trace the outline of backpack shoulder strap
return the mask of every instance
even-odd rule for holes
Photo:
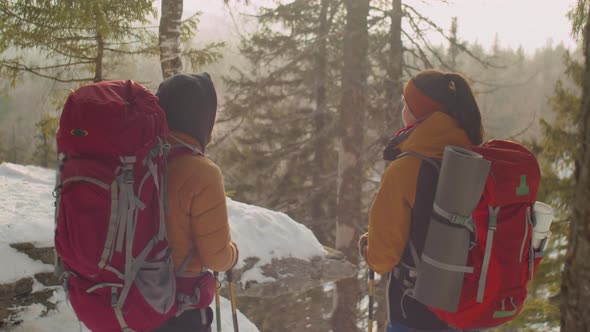
[[[186,146],[182,144],[174,144],[170,145],[169,150],[166,157],[167,162],[169,162],[182,155],[194,155],[201,156],[205,155],[198,149],[199,148]]]
[[[398,159],[405,156],[413,156],[422,160],[428,163],[434,167],[439,173],[440,171],[440,162],[435,159],[431,158],[419,153],[412,151],[407,151],[398,155],[396,159]]]

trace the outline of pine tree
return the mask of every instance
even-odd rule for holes
[[[520,330],[533,332],[542,329],[551,330],[559,327],[559,298],[561,278],[561,269],[565,261],[565,251],[567,247],[567,235],[569,231],[569,223],[571,219],[571,204],[574,194],[574,176],[573,171],[576,145],[579,140],[579,135],[576,131],[576,125],[580,119],[580,110],[581,100],[580,96],[584,66],[567,53],[565,59],[567,81],[559,80],[555,83],[554,94],[549,100],[554,115],[552,121],[545,119],[540,119],[542,138],[526,143],[536,156],[540,165],[542,177],[538,200],[549,204],[554,208],[555,218],[551,227],[551,239],[544,255],[544,259],[529,287],[529,297],[523,311],[519,317],[497,331],[509,331],[514,328],[520,328]]]
[[[339,0],[299,0],[260,10],[258,16],[259,30],[241,44],[240,51],[252,67],[234,68],[234,76],[224,78],[229,91],[236,92],[226,103],[220,121],[230,128],[230,138],[216,137],[214,141],[224,147],[211,150],[224,170],[227,188],[236,199],[284,212],[310,227],[321,242],[330,246],[333,242],[333,231],[335,219],[336,191],[335,109],[337,105],[340,41],[338,34],[342,21],[342,8]],[[248,315],[262,330],[300,330],[312,322],[315,331],[325,331],[331,327],[324,317],[330,316],[329,295],[322,287],[302,294],[287,295],[274,299],[240,299],[240,306],[250,308]]]
[[[341,81],[341,101],[339,109],[338,126],[339,145],[336,238],[336,249],[343,252],[348,261],[358,265],[359,260],[356,243],[360,234],[359,228],[362,219],[363,167],[363,155],[365,124],[367,100],[367,81],[369,70],[368,52],[369,44],[368,22],[369,10],[369,0],[345,0],[346,14],[346,22],[343,34],[343,63]],[[336,306],[332,319],[332,330],[337,331],[358,331],[358,314],[357,305],[361,297],[359,283],[356,277],[336,282]]]
[[[0,50],[4,55],[0,62],[0,69],[14,81],[24,71],[60,82],[72,83],[81,82],[97,82],[114,77],[106,75],[105,58],[110,54],[153,54],[157,51],[153,42],[154,34],[147,29],[137,26],[147,24],[149,17],[156,14],[151,0],[114,1],[116,0],[82,1],[43,1],[3,0],[0,4]],[[36,57],[25,57],[26,51],[35,50],[41,53]]]
[[[336,99],[338,67],[338,21],[341,13],[339,1],[327,0],[306,1],[299,0],[285,4],[279,4],[274,8],[262,9],[258,16],[259,31],[242,43],[241,53],[252,64],[252,68],[234,68],[236,74],[225,79],[229,90],[237,92],[225,105],[225,118],[231,120],[230,126],[236,125],[230,140],[223,142],[228,145],[220,163],[228,165],[226,175],[228,185],[237,199],[282,211],[309,226],[323,243],[331,243],[334,219],[336,154],[334,148],[334,109],[337,103]],[[274,29],[278,25],[285,29]]]
[[[450,65],[449,69],[452,71],[457,71],[457,59],[459,54],[459,50],[457,46],[458,40],[458,22],[457,17],[452,17],[451,31],[450,29],[451,37],[449,43],[448,55],[450,59]]]
[[[12,80],[14,85],[20,73],[25,72],[64,83],[72,83],[76,84],[114,79],[128,79],[128,77],[119,77],[113,59],[123,57],[131,58],[138,55],[157,56],[159,51],[158,34],[153,27],[146,26],[157,13],[152,0],[136,0],[122,1],[112,0],[50,1],[1,0],[0,5],[0,52],[3,56],[0,60],[0,72]],[[217,49],[223,44],[215,43],[203,49],[197,49],[186,47],[182,54],[194,67],[215,61],[220,55]],[[196,33],[199,15],[196,14],[180,23],[178,28],[180,41],[188,45],[187,41]],[[35,51],[38,55],[23,56],[30,51]]]
[[[586,23],[583,29],[583,37],[585,61],[581,79],[583,83],[581,108],[577,123],[577,139],[575,143],[576,148],[574,156],[574,190],[571,202],[573,208],[568,241],[568,246],[561,290],[561,331],[581,332],[590,330],[590,262],[588,258],[590,254],[590,208],[587,201],[590,196],[590,21],[589,4],[587,0],[579,0],[577,9],[572,13],[574,30],[576,32],[582,29],[581,21]]]

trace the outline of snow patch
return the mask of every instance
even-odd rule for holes
[[[275,258],[292,257],[307,260],[326,254],[322,245],[308,228],[296,222],[286,214],[234,201],[228,198],[227,203],[231,229],[231,237],[237,243],[240,253],[240,260],[235,268],[240,268],[244,266],[244,262],[247,258],[254,257],[259,259],[252,269],[247,270],[239,279],[242,284],[252,281],[257,283],[274,282],[274,278],[264,276],[260,267],[270,263]]]
[[[28,277],[41,272],[49,272],[53,271],[53,266],[36,261],[33,260],[23,253],[18,252],[17,250],[3,243],[0,243],[0,262],[2,262],[2,269],[0,269],[0,284],[14,282],[22,278]]]
[[[31,332],[52,331],[75,332],[92,332],[84,326],[84,324],[78,321],[72,308],[66,303],[64,291],[60,288],[55,291],[53,296],[48,301],[57,304],[56,309],[45,312],[45,307],[39,304],[35,304],[26,308],[15,317],[23,322],[20,325],[10,330],[13,332]],[[233,327],[230,301],[221,297],[220,305],[221,303],[222,331],[233,331]],[[240,331],[247,332],[259,332],[258,328],[245,317],[239,310],[237,313]],[[216,331],[216,323],[214,318],[212,331]],[[212,304],[211,307],[215,313],[215,308]]]

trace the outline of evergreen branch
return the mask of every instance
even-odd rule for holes
[[[72,59],[72,58],[76,59],[85,60],[90,60],[95,61],[95,57],[89,57],[78,54],[69,54],[64,51],[58,49],[58,48],[51,46],[47,45],[43,45],[50,51],[48,52],[53,52],[60,55],[64,56],[64,57]],[[78,49],[81,51],[86,51],[94,47],[88,47],[90,48],[82,49]]]
[[[240,38],[240,40],[244,40],[246,39],[242,32],[241,32],[239,28],[236,20],[234,16],[232,8],[229,6],[229,2],[227,1],[225,1],[225,5],[228,10],[230,14],[230,17],[234,26],[234,28],[238,34]]]
[[[43,29],[58,30],[62,29],[77,30],[89,30],[89,28],[87,27],[83,27],[61,26],[55,26],[43,24],[35,21],[31,21],[27,20],[21,16],[11,11],[6,7],[2,6],[0,6],[0,12],[2,12],[8,16],[9,17],[14,18],[22,23],[35,26]]]
[[[47,66],[34,66],[30,67],[23,64],[17,61],[8,61],[3,60],[0,62],[0,66],[2,66],[6,67],[11,66],[10,62],[12,62],[13,66],[14,67],[10,69],[21,68],[25,70],[47,70],[68,67],[78,65],[87,64],[91,64],[95,62],[96,61],[86,61],[70,62],[66,63]]]
[[[473,79],[472,82],[486,86],[498,88],[516,87],[526,85],[536,77],[539,73],[539,71],[537,71],[525,80],[526,81],[511,83],[505,84],[501,84]]]
[[[437,50],[434,49],[423,33],[418,33],[418,37],[422,42],[423,44],[430,52],[439,62],[442,65],[447,68],[449,68],[445,61]],[[416,23],[413,19],[414,18],[410,18],[409,22],[415,32],[419,29]]]
[[[488,61],[483,60],[468,49],[464,44],[455,42],[453,37],[448,35],[443,29],[430,19],[426,17],[421,14],[414,8],[406,4],[403,4],[404,8],[404,12],[407,17],[412,17],[408,11],[408,10],[412,12],[417,17],[422,21],[426,22],[429,26],[433,28],[442,36],[448,41],[452,43],[458,47],[462,51],[469,55],[473,59],[480,63],[480,64],[486,68],[493,68],[500,69],[504,67],[496,65]]]
[[[533,115],[531,121],[522,129],[518,132],[509,136],[508,140],[515,140],[520,136],[524,134],[529,131],[536,122],[537,114],[536,110],[533,109],[532,114],[533,112]]]
[[[93,81],[94,78],[74,79],[62,79],[57,75],[53,76],[39,72],[40,70],[44,70],[60,68],[65,68],[76,65],[93,63],[91,62],[80,62],[62,65],[60,66],[34,67],[29,67],[23,64],[16,62],[12,64],[2,61],[4,62],[0,62],[0,68],[8,69],[15,72],[20,72],[24,71],[35,75],[41,77],[49,79],[62,83],[85,82]]]
[[[109,48],[107,47],[103,48],[103,50],[108,51],[115,53],[122,54],[134,55],[141,54],[152,54],[158,51],[158,46],[151,46],[144,48],[130,51],[118,49]]]
[[[407,37],[410,42],[410,43],[414,45],[418,51],[420,55],[419,57],[425,65],[425,66],[429,68],[433,67],[429,60],[427,55],[424,52],[419,44],[404,30],[402,30],[402,34]]]
[[[93,77],[83,78],[63,79],[56,76],[53,76],[41,73],[23,66],[19,67],[8,66],[6,65],[0,64],[0,67],[2,67],[15,71],[24,71],[40,77],[46,78],[60,83],[66,83],[87,82],[91,82],[95,79]]]

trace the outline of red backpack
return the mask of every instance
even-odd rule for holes
[[[527,286],[537,269],[542,257],[542,252],[535,252],[532,245],[533,215],[533,206],[536,200],[540,179],[540,171],[535,156],[521,145],[510,141],[492,140],[480,146],[469,147],[471,150],[480,154],[487,160],[491,161],[491,167],[482,196],[472,216],[475,226],[472,236],[472,246],[468,255],[467,266],[473,267],[473,273],[465,273],[457,312],[450,312],[429,308],[433,312],[441,319],[451,326],[461,330],[473,330],[498,326],[516,317],[522,311],[527,295]]]
[[[180,306],[177,302],[181,297],[195,304],[203,305],[198,299],[200,283],[210,278],[190,278],[190,285],[183,279],[176,280],[166,235],[165,220],[166,187],[165,178],[166,156],[170,146],[165,141],[169,132],[165,114],[158,104],[158,98],[141,85],[129,80],[103,82],[87,85],[71,93],[63,109],[56,139],[61,162],[57,178],[55,247],[63,268],[64,284],[71,304],[78,318],[92,331],[151,331],[175,314]],[[177,281],[179,288],[190,289],[188,294],[177,294]],[[212,283],[207,282],[207,290],[213,290]]]

